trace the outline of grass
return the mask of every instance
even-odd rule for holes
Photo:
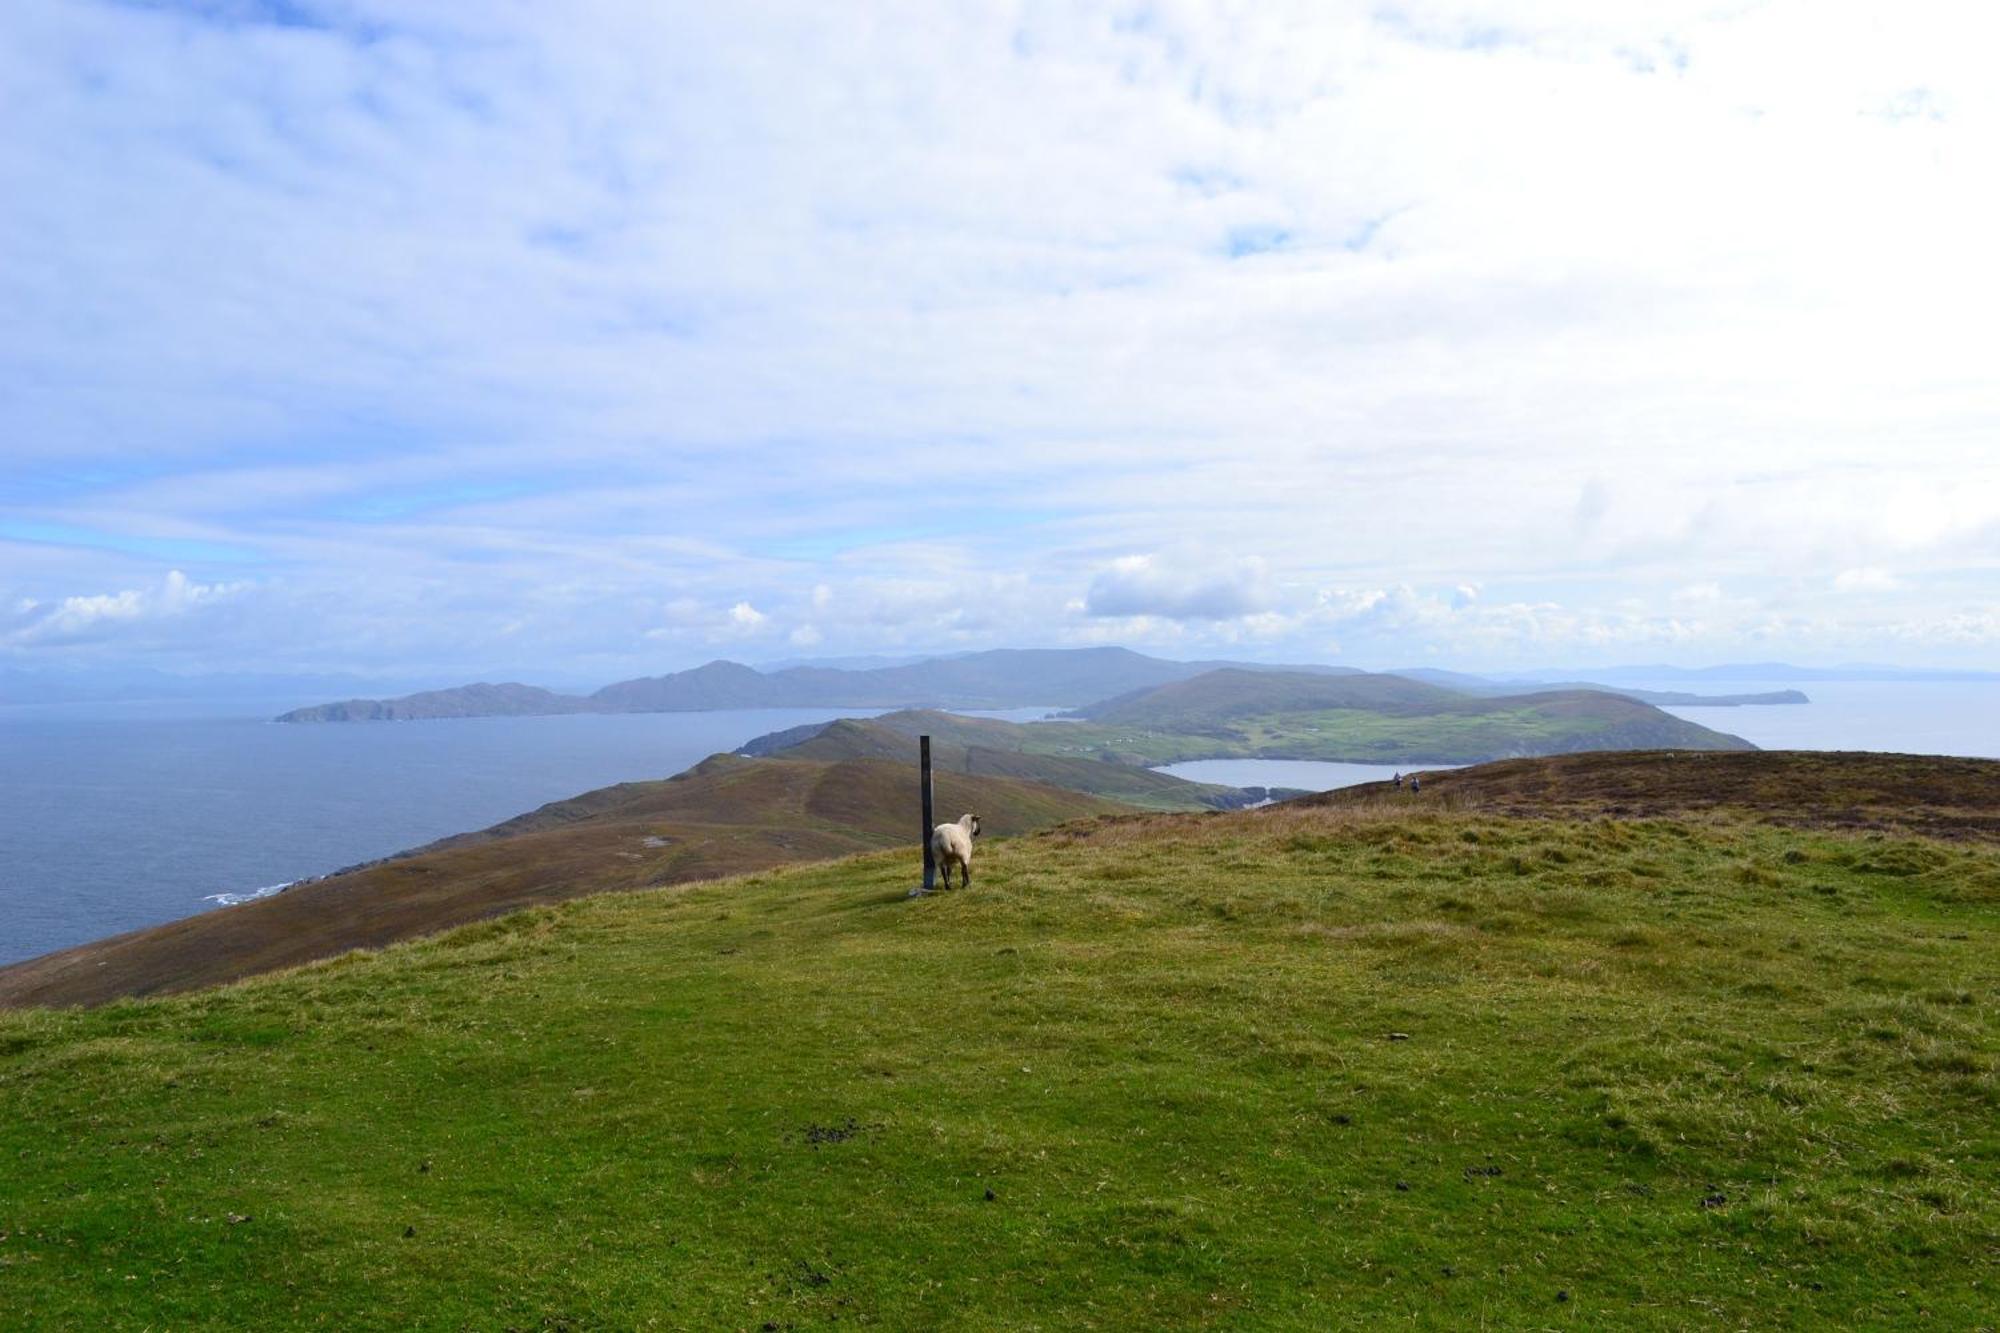
[[[0,1015],[0,1301],[15,1327],[1152,1328],[1850,1326],[1993,1327],[1999,1235],[2000,850],[1989,843],[1767,827],[1730,819],[1524,820],[1414,806],[1111,819],[982,847],[973,891],[906,903],[911,858],[890,854],[535,909],[436,938],[185,998]]]
[[[1542,706],[1524,705],[1479,711],[1418,714],[1341,709],[1247,715],[1196,728],[1169,730],[1079,722],[1032,724],[1024,728],[1024,748],[1033,753],[1087,756],[1119,763],[1151,765],[1220,758],[1270,758],[1369,763],[1475,763],[1502,756],[1622,749],[1659,744],[1698,747],[1707,739],[1697,727],[1679,728],[1666,738],[1632,733],[1629,718],[1561,713]]]
[[[1441,713],[1414,717],[1351,708],[1231,718],[1227,726],[1181,732],[1069,722],[1038,728],[1028,748],[1117,755],[1120,762],[1158,764],[1205,758],[1279,758],[1371,763],[1475,761],[1512,753],[1536,754],[1589,745],[1593,733],[1609,729],[1603,719],[1551,717],[1529,707],[1470,715]]]

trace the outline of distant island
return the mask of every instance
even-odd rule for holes
[[[1353,668],[1168,661],[1117,648],[1073,650],[1007,650],[863,669],[799,666],[768,673],[722,660],[689,671],[613,684],[587,696],[565,695],[523,684],[481,684],[387,700],[355,700],[295,710],[277,720],[294,723],[797,707],[954,709],[1068,704],[1066,721],[1023,726],[925,713],[929,730],[985,752],[1143,768],[1196,759],[1256,758],[1384,763],[1462,763],[1589,750],[1664,748],[1753,749],[1749,742],[1664,713],[1656,702],[1725,704],[1805,702],[1799,692],[1719,697],[1634,692],[1587,684],[1524,688],[1448,672],[1366,673]],[[799,746],[798,757],[882,757],[880,744],[835,755],[810,745],[826,728],[808,727],[751,742],[743,753],[764,754]],[[1006,775],[1075,786],[1016,761]],[[1136,793],[1081,783],[1081,789],[1130,800]]]
[[[1725,706],[1807,703],[1800,691],[1715,696],[1649,691],[1585,682],[1526,684],[1426,669],[1377,674],[1331,665],[1274,665],[1218,660],[1174,662],[1115,647],[1063,650],[997,650],[876,667],[793,666],[767,672],[723,659],[686,671],[616,682],[587,695],[567,694],[524,683],[481,683],[384,699],[352,699],[295,709],[276,718],[285,723],[431,720],[480,717],[818,707],[994,709],[1042,705],[1075,708],[1223,670],[1296,676],[1396,678],[1417,681],[1459,695],[1501,697],[1553,692],[1594,691],[1652,704]]]
[[[357,699],[292,710],[276,719],[282,722],[382,721],[585,713],[669,712],[792,707],[898,707],[1001,708],[1039,705],[1078,706],[1117,694],[1188,678],[1222,666],[1329,673],[1353,673],[1353,668],[1315,667],[1258,668],[1242,663],[1168,661],[1117,647],[1068,650],[998,650],[891,666],[856,669],[802,665],[768,672],[722,659],[686,671],[616,682],[587,695],[566,695],[523,683],[478,684],[381,700]]]
[[[1075,711],[1060,720],[1024,724],[915,710],[792,728],[747,742],[739,754],[828,760],[867,757],[913,759],[917,734],[932,734],[936,762],[942,765],[1077,788],[1144,804],[1144,797],[1128,789],[1077,782],[1052,765],[1081,763],[1099,772],[1145,771],[1155,766],[1201,759],[1258,758],[1386,764],[1457,764],[1588,751],[1667,749],[1706,751],[1755,750],[1750,742],[1667,714],[1649,704],[1603,691],[1572,690],[1477,698],[1401,676],[1357,673],[1336,676],[1222,668],[1185,680],[1119,695]]]

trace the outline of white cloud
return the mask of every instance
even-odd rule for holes
[[[656,621],[638,637],[645,642],[706,659],[712,646],[733,641],[757,639],[772,627],[771,617],[742,598],[724,607],[695,596],[679,595],[655,606],[649,619]],[[581,630],[588,635],[603,635],[607,629],[602,618],[612,609],[601,604],[588,608],[593,613]]]
[[[1717,582],[1710,580],[1686,585],[1673,590],[1672,601],[1686,607],[1701,608],[1712,607],[1721,603],[1726,599],[1723,590]]]
[[[1990,649],[2000,645],[2000,615],[1990,610],[1981,609],[1910,622],[1900,622],[1895,629],[1896,636],[1906,642],[1931,649],[1941,645],[1968,646]]]
[[[808,628],[838,652],[1130,638],[1169,648],[1421,656],[1656,647],[1722,655],[1784,635],[1836,657],[1926,645],[1971,654],[2000,569],[2000,413],[1980,313],[2000,302],[2000,180],[1984,168],[2000,126],[1986,62],[1999,19],[1966,6],[1442,1],[1204,5],[971,8],[420,7],[356,0],[286,30],[161,6],[27,6],[0,45],[0,193],[0,425],[10,476],[0,487],[0,590],[10,650],[153,641],[167,623],[205,624],[213,650],[471,669],[530,648],[607,673]],[[207,588],[253,578],[260,595],[165,613],[173,568]]]
[[[1096,617],[1150,617],[1180,621],[1228,621],[1253,616],[1267,608],[1271,598],[1267,568],[1261,559],[1243,558],[1210,561],[1189,557],[1169,561],[1150,554],[1121,557],[1093,578],[1083,603],[1086,614]]]
[[[1891,592],[1903,587],[1903,582],[1887,571],[1873,566],[1843,570],[1832,580],[1835,590],[1842,593],[1877,592]]]
[[[15,649],[41,644],[70,644],[114,639],[132,629],[142,629],[150,636],[155,635],[161,622],[185,619],[249,591],[249,583],[196,583],[178,570],[170,570],[156,585],[113,592],[68,596],[55,603],[42,603],[28,597],[17,600],[14,621],[0,637],[0,643]]]

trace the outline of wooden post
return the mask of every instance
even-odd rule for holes
[[[923,862],[923,881],[918,893],[928,893],[934,888],[936,867],[932,838],[935,822],[930,735],[920,735],[920,774]]]

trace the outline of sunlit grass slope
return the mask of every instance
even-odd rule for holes
[[[1996,986],[2000,986],[2000,851],[1992,844],[1776,828],[1729,821],[1543,821],[1410,805],[1117,819],[981,847],[973,890],[907,903],[911,857],[891,854],[537,909],[435,939],[193,996],[78,1012],[0,1013],[0,1322],[12,1327],[1328,1328],[1396,1320],[1419,1327],[1992,1326],[2000,1239]]]

